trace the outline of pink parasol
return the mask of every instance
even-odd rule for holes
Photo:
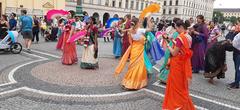
[[[60,10],[52,9],[54,10],[49,10],[47,13],[47,19],[52,19],[58,16],[64,16],[69,14],[69,12],[68,11]]]
[[[83,37],[87,34],[87,31],[85,30],[80,31],[78,32],[73,35],[72,36],[67,42],[70,42],[71,43],[76,41]]]

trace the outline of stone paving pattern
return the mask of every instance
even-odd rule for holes
[[[29,110],[160,110],[161,108],[161,102],[159,101],[154,100],[150,98],[144,98],[136,100],[125,101],[116,103],[98,104],[94,104],[94,107],[92,103],[84,104],[75,104],[49,103],[42,102],[36,101],[29,99],[30,98],[16,96],[5,100],[4,101],[0,101],[0,109],[3,110],[26,110],[26,108]]]
[[[100,65],[100,69],[94,71],[92,70],[81,70],[79,64],[68,66],[62,65],[59,59],[42,54],[34,52],[32,54],[48,58],[50,60],[35,63],[22,67],[15,72],[14,77],[18,82],[17,84],[8,85],[0,87],[0,110],[74,110],[78,109],[83,110],[160,110],[163,98],[160,96],[143,90],[139,91],[134,91],[129,95],[109,97],[81,97],[70,97],[45,95],[26,90],[23,90],[5,95],[1,95],[2,91],[12,90],[17,88],[26,87],[51,93],[62,94],[96,95],[125,93],[126,92],[120,88],[121,79],[124,74],[124,71],[118,79],[114,79],[113,74],[114,70],[118,62],[112,55],[112,43],[103,43],[102,39],[100,39],[99,47]],[[234,79],[234,72],[232,60],[232,53],[228,53],[227,58],[228,70],[225,79],[215,80],[215,85],[208,84],[207,81],[202,74],[193,74],[193,80],[190,88],[192,94],[200,96],[234,106],[239,107],[240,103],[240,99],[239,90],[230,90],[226,89],[226,85]],[[28,55],[23,52],[19,55],[14,55],[7,53],[0,53],[0,84],[8,82],[8,73],[17,66],[27,62],[39,59]],[[43,52],[49,53],[61,57],[61,51],[55,50],[56,42],[46,42],[42,41],[38,44],[33,44],[33,49]],[[210,110],[230,110],[232,109],[193,97],[194,104],[201,107],[204,107]],[[164,94],[164,88],[158,87],[153,85],[157,80],[154,78],[149,80],[149,83],[146,89],[154,91],[158,94]],[[80,60],[82,51],[82,47],[78,46],[78,56]],[[159,67],[160,61],[157,66]]]

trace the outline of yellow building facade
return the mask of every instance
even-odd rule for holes
[[[41,16],[45,15],[48,10],[55,9],[65,9],[65,0],[0,0],[0,10],[1,14],[8,14],[12,13],[12,12],[17,14],[18,15],[20,14],[20,10],[25,9],[26,9],[29,15],[34,15]]]

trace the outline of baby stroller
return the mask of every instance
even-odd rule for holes
[[[18,32],[16,31],[8,31],[8,33],[6,37],[0,41],[0,50],[7,51],[9,51],[14,54],[19,54],[22,50],[22,46],[21,44],[17,42]]]

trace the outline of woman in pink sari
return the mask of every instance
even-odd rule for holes
[[[73,19],[70,18],[72,18],[71,16],[68,20],[67,24],[66,24],[64,29],[63,44],[63,51],[62,60],[62,64],[69,65],[73,65],[71,64],[77,63],[78,60],[76,50],[76,46],[75,42],[69,43],[71,42],[67,42],[71,37],[74,33],[76,24]]]

